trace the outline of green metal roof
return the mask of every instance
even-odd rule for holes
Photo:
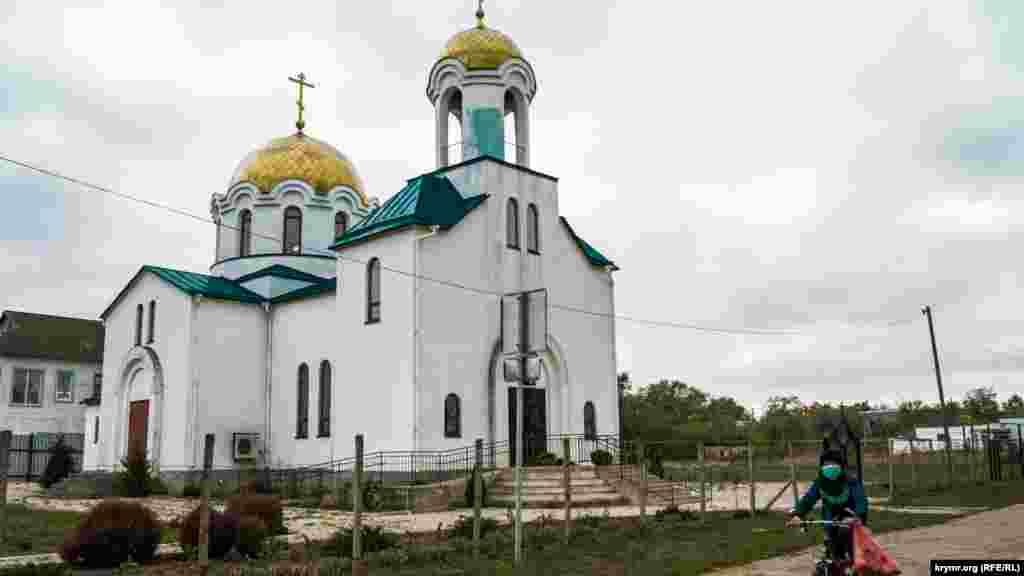
[[[465,199],[446,177],[429,174],[410,179],[406,186],[363,220],[345,232],[330,248],[334,249],[357,242],[387,231],[394,230],[410,225],[435,225],[448,228],[458,223],[462,218],[486,199],[487,195],[480,195]]]
[[[180,271],[148,265],[141,270],[153,273],[185,292],[192,295],[200,295],[212,298],[253,303],[262,303],[265,299],[260,295],[245,288],[226,278],[195,273]]]
[[[615,271],[620,269],[610,260],[603,255],[596,249],[577,235],[564,217],[559,217],[561,221],[575,241],[577,245],[590,262],[593,265],[602,267],[609,266]]]

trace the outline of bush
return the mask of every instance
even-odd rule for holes
[[[116,473],[114,479],[114,491],[118,496],[127,497],[143,497],[156,493],[166,493],[166,488],[160,480],[152,474],[152,464],[145,459],[144,455],[133,453],[121,461],[123,469]]]
[[[466,507],[471,508],[475,507],[475,480],[471,475],[466,483],[464,494],[464,499]],[[482,499],[481,497],[482,506],[487,507],[488,491],[486,480],[481,479],[482,493]]]
[[[550,452],[546,452],[535,455],[532,459],[532,461],[528,461],[528,466],[554,466],[562,464],[562,460],[554,454]]]
[[[69,576],[73,574],[72,568],[66,564],[54,563],[46,563],[40,564],[30,563],[22,565],[13,565],[0,568],[0,576]]]
[[[201,497],[201,488],[199,484],[189,481],[183,486],[182,496],[186,498],[197,498]]]
[[[400,536],[394,533],[385,531],[381,527],[371,526],[362,526],[361,536],[362,552],[367,553],[378,552],[399,546]],[[322,552],[327,555],[346,558],[351,558],[353,545],[353,530],[349,528],[341,528],[323,545]]]
[[[74,471],[74,462],[71,449],[65,442],[63,434],[61,435],[51,450],[51,455],[49,460],[40,479],[40,484],[46,489],[66,478]]]
[[[471,539],[473,535],[473,516],[461,515],[448,530],[448,534],[449,538],[462,538]],[[487,534],[498,529],[498,522],[492,518],[481,516],[481,538]]]
[[[222,558],[228,553],[238,540],[240,517],[233,513],[221,513],[209,508],[208,554],[210,558]],[[182,522],[178,529],[178,541],[190,556],[198,549],[200,525],[200,508],[196,507]]]
[[[590,456],[592,464],[599,466],[612,465],[612,457],[611,453],[605,450],[598,449],[592,451]]]
[[[238,535],[236,548],[238,552],[250,558],[254,558],[260,555],[263,547],[263,543],[269,534],[265,523],[258,517],[254,515],[244,515],[239,518],[238,529]]]
[[[677,506],[673,505],[655,512],[654,518],[659,521],[671,519],[686,521],[696,520],[698,517],[693,511],[680,509]]]
[[[277,496],[251,493],[246,495],[237,495],[229,497],[226,501],[226,512],[236,514],[241,517],[246,516],[255,516],[259,518],[270,533],[275,535],[287,533],[283,519],[283,512],[281,500]]]
[[[110,568],[118,566],[129,560],[142,564],[150,561],[155,557],[160,538],[160,525],[154,513],[139,503],[125,500],[109,499],[101,502],[90,511],[75,530],[70,531],[58,552],[66,563],[81,563],[90,568]]]

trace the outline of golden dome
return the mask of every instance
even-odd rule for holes
[[[347,186],[359,194],[364,207],[369,205],[363,184],[352,162],[333,146],[299,132],[287,137],[274,139],[265,146],[249,154],[239,165],[232,177],[229,187],[242,182],[252,183],[263,193],[269,193],[276,184],[291,179],[299,180],[311,185],[316,192],[323,194],[338,186]]]
[[[446,44],[439,59],[452,58],[460,60],[467,69],[496,69],[505,62],[513,58],[523,58],[521,51],[511,38],[499,31],[485,27],[481,22],[474,28],[457,33]]]

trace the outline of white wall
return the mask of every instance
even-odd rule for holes
[[[93,454],[94,458],[87,456],[84,465],[88,468],[109,468],[119,463],[125,449],[123,436],[127,433],[127,414],[120,401],[122,394],[127,393],[124,370],[126,361],[139,353],[135,343],[136,304],[144,306],[143,345],[153,351],[160,363],[164,386],[164,394],[159,408],[151,398],[150,435],[157,434],[155,409],[163,411],[160,419],[162,428],[160,464],[166,468],[181,464],[184,458],[183,447],[180,440],[184,431],[182,391],[188,389],[188,358],[187,335],[190,299],[176,288],[151,273],[143,273],[126,293],[105,319],[105,334],[101,404],[98,410],[100,417],[100,441]],[[147,344],[149,301],[156,299],[157,305],[154,342]],[[146,442],[151,451],[154,446],[154,437]]]
[[[101,457],[99,450],[100,445],[96,436],[94,427],[96,419],[100,417],[100,406],[86,406],[83,411],[80,425],[84,433],[82,461],[84,470],[86,463],[93,463],[93,468]]]
[[[339,422],[351,423],[349,430],[364,434],[365,451],[388,450],[408,450],[412,444],[413,401],[411,392],[412,322],[412,297],[413,283],[410,277],[381,269],[381,322],[366,325],[366,263],[373,257],[379,257],[383,267],[409,272],[413,268],[412,255],[413,229],[407,229],[378,237],[371,241],[350,246],[341,251],[338,266],[337,307],[333,324],[326,328],[332,335],[333,356],[340,359],[352,358],[351,364],[346,363],[343,371],[345,382],[351,382],[351,401],[335,405]],[[352,455],[352,437],[339,438],[339,453],[343,456]]]
[[[66,363],[54,360],[28,359],[5,357],[0,357],[0,428],[10,430],[17,435],[32,433],[81,433],[82,418],[85,408],[80,401],[91,396],[94,376],[101,369],[99,364]],[[30,406],[12,405],[11,400],[15,370],[20,368],[43,371],[43,385],[40,406]],[[74,373],[75,383],[72,402],[56,402],[56,390],[58,379],[58,372],[62,370],[69,370]]]

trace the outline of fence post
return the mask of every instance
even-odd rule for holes
[[[474,558],[479,558],[479,550],[481,526],[481,513],[483,484],[482,480],[483,448],[483,440],[478,438],[475,442],[475,465],[473,477],[474,515],[473,537],[474,553]]]
[[[639,464],[640,476],[640,513],[642,521],[646,519],[647,485],[646,476],[646,460],[644,452],[644,446],[643,442],[637,442],[637,456]]]
[[[909,440],[911,471],[911,480],[912,489],[916,492],[918,488],[917,457],[916,459],[915,442],[914,438]]]
[[[747,453],[748,467],[748,473],[750,485],[749,491],[750,507],[751,516],[756,515],[756,484],[754,476],[754,449],[752,440],[748,440],[748,449]]]
[[[895,485],[894,462],[894,440],[889,438],[888,443],[887,457],[888,465],[888,498],[890,503],[894,499]]]
[[[198,539],[199,543],[198,559],[202,573],[205,574],[209,564],[209,532],[210,510],[209,505],[210,489],[209,485],[214,453],[215,439],[214,434],[205,434],[203,469],[201,480],[200,515],[200,522]]]
[[[566,545],[568,545],[570,538],[571,504],[571,483],[570,450],[571,446],[569,438],[563,438],[563,468],[564,500],[565,498],[564,507],[565,518],[564,529],[564,540]]]
[[[698,442],[698,467],[700,486],[699,490],[700,498],[700,521],[702,524],[705,520],[706,506],[707,502],[706,495],[706,468],[704,459],[705,453],[704,455],[705,450],[703,442]]]
[[[791,462],[790,465],[791,487],[794,503],[794,509],[795,509],[799,500],[799,491],[798,482],[797,465],[795,462]]]
[[[355,446],[356,458],[353,476],[353,531],[352,572],[353,576],[365,576],[369,573],[367,563],[362,557],[361,527],[362,519],[362,497],[363,455],[363,434],[356,434],[355,439]]]
[[[30,433],[26,435],[27,441],[27,461],[25,479],[26,482],[30,482],[32,477],[34,454],[34,433]]]
[[[9,463],[9,452],[12,435],[11,430],[4,430],[0,432],[0,542],[6,543],[7,525],[6,507],[7,501],[7,482]]]

